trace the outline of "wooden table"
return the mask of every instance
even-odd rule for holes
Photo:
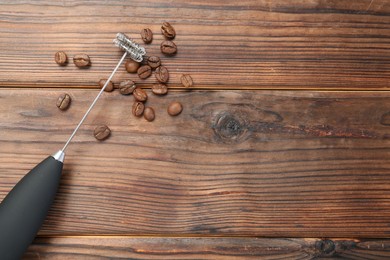
[[[65,1],[33,0],[1,0],[0,8],[0,201],[30,168],[61,147],[97,93],[97,81],[108,76],[123,53],[111,43],[117,32],[125,32],[140,42],[140,29],[151,28],[154,33],[153,43],[146,46],[149,55],[159,55],[170,72],[169,94],[165,97],[150,96],[148,104],[156,109],[156,120],[151,123],[131,115],[132,97],[120,95],[118,91],[104,94],[68,149],[61,186],[51,211],[38,236],[26,254],[24,259],[242,259],[307,259],[327,257],[341,257],[353,259],[390,259],[390,191],[390,2],[386,0],[310,0],[174,1],[74,0]],[[173,57],[165,57],[158,51],[161,40],[160,27],[163,21],[170,21],[176,29],[179,52]],[[70,58],[77,53],[86,53],[92,58],[90,69],[77,69],[72,62],[62,68],[54,63],[53,55],[58,50],[66,51]],[[154,76],[144,81],[126,72],[123,66],[114,78],[115,85],[126,79],[134,79],[140,87],[149,88],[155,81]],[[107,124],[112,130],[111,138],[103,142],[96,141],[91,133],[97,124]],[[176,100],[184,104],[184,112],[174,119],[166,114],[167,103]],[[57,97],[66,91],[73,99],[70,109],[64,112],[55,107]],[[192,74],[195,84],[191,90],[181,88],[180,76],[184,73]]]

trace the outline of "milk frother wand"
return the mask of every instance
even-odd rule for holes
[[[65,156],[65,151],[70,142],[82,124],[127,55],[137,62],[141,62],[146,53],[145,49],[134,42],[123,33],[117,33],[114,43],[119,47],[125,51],[125,52],[108,79],[74,130],[62,149],[45,159],[36,166],[19,181],[3,200],[0,205],[0,259],[9,260],[20,259],[35,237],[45,219],[51,205],[54,200],[59,184]]]

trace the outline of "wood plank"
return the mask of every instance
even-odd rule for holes
[[[180,237],[54,237],[50,238],[37,238],[23,259],[92,259],[209,259],[292,259],[383,259],[390,259],[390,241],[386,239],[361,240],[355,239],[321,239],[307,238],[303,239],[271,238],[244,238],[238,237],[234,238]]]
[[[121,95],[117,92],[105,93],[68,150],[62,182],[56,201],[40,234],[80,235],[85,234],[192,234],[288,237],[388,237],[390,230],[390,148],[390,92],[317,92],[295,91],[173,91],[165,97],[150,96],[148,104],[156,109],[156,120],[151,123],[130,114],[133,97]],[[0,89],[0,200],[19,179],[38,162],[61,147],[96,94],[95,90],[68,90],[74,101],[68,111],[62,112],[55,107],[56,98],[64,90],[42,89]],[[93,127],[102,123],[109,125],[113,132],[111,137],[102,143],[92,137]],[[179,99],[184,105],[184,112],[174,119],[166,114],[167,103]]]
[[[193,76],[196,88],[296,89],[388,89],[390,76],[390,2],[386,0],[325,1],[321,0],[305,1],[271,1],[265,0],[223,1],[219,0],[201,1],[159,0],[149,1],[98,1],[72,0],[68,1],[2,0],[0,4],[0,69],[0,86],[55,87],[95,87],[98,79],[108,77],[122,53],[111,42],[117,32],[122,31],[130,34],[136,41],[140,42],[140,30],[149,26],[155,34],[153,44],[146,46],[149,55],[160,55],[159,46],[163,38],[159,31],[162,21],[171,21],[177,31],[176,42],[180,48],[178,54],[172,58],[163,57],[163,62],[171,72],[170,87],[181,87],[179,78],[182,73],[188,73]],[[59,67],[54,63],[53,54],[60,50],[66,51],[70,57],[79,52],[90,54],[93,66],[86,70],[77,69],[72,63],[65,67]],[[128,76],[122,67],[114,81],[118,82],[127,77],[138,79],[133,75]],[[152,77],[139,83],[149,87],[156,80]]]

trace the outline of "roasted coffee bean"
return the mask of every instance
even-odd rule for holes
[[[154,84],[152,87],[152,92],[157,95],[163,95],[167,94],[168,90],[167,86],[164,84],[160,83],[158,84]]]
[[[172,102],[168,107],[167,111],[169,115],[174,116],[178,115],[182,112],[183,108],[182,104],[178,102]]]
[[[104,125],[100,125],[96,127],[94,131],[94,137],[98,140],[102,140],[106,139],[110,135],[111,131],[108,127],[109,126]]]
[[[142,102],[135,102],[132,107],[132,112],[134,116],[138,117],[142,116],[142,115],[144,111],[145,106],[144,105]]]
[[[114,85],[112,81],[109,81],[104,91],[107,92],[112,92],[114,89]],[[103,88],[107,80],[108,79],[101,79],[98,83],[101,89],[102,88]]]
[[[133,91],[133,95],[136,100],[141,102],[145,102],[147,100],[147,96],[148,97],[146,92],[142,89],[138,87]]]
[[[158,81],[162,83],[167,83],[169,79],[169,72],[167,68],[163,66],[161,66],[157,68],[155,72],[155,76]]]
[[[174,39],[176,34],[175,30],[171,24],[167,22],[164,22],[162,25],[161,30],[162,34],[167,38],[170,39]]]
[[[145,79],[149,77],[152,73],[152,70],[150,66],[148,65],[144,65],[140,67],[137,71],[138,75],[141,79]]]
[[[73,61],[76,66],[80,68],[86,67],[90,65],[90,57],[88,55],[84,54],[77,54],[73,57]]]
[[[60,51],[56,53],[55,54],[55,62],[60,65],[66,65],[68,60],[67,61],[67,56],[65,52],[61,51]]]
[[[126,71],[130,73],[136,73],[139,67],[140,67],[140,63],[133,60],[128,60],[125,64]]]
[[[132,94],[136,87],[136,84],[131,80],[125,80],[127,81],[122,81],[119,85],[119,89],[120,93],[124,95],[127,95]]]
[[[160,48],[161,52],[167,55],[174,55],[177,51],[177,47],[175,43],[171,41],[163,41],[160,46]]]
[[[148,28],[141,30],[141,36],[142,40],[146,43],[151,43],[153,39],[153,35],[152,31]]]
[[[153,69],[155,69],[161,65],[161,61],[159,57],[157,56],[150,56],[149,58],[148,56],[147,62],[149,66]]]
[[[71,101],[71,97],[67,94],[63,94],[59,96],[57,100],[56,105],[60,110],[66,110],[70,105]]]
[[[187,74],[183,74],[180,79],[183,86],[187,88],[189,88],[193,86],[193,81],[191,76]]]
[[[143,114],[144,118],[148,121],[153,121],[155,118],[155,113],[153,109],[154,108],[149,107],[145,107]]]

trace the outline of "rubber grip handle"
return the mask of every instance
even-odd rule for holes
[[[57,192],[63,167],[63,163],[50,156],[35,167],[18,182],[15,186],[3,200],[0,205],[0,259],[13,260],[19,260],[27,249],[34,239],[44,221]]]

